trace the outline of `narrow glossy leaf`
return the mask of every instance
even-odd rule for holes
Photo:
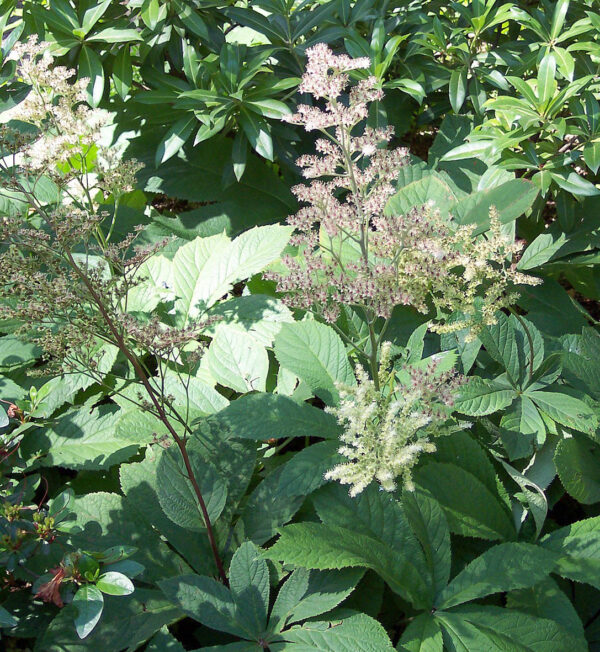
[[[159,145],[155,157],[155,163],[156,167],[163,163],[175,155],[184,145],[190,136],[197,122],[194,115],[190,115],[182,118],[175,122],[165,135]]]
[[[543,58],[539,66],[537,79],[538,85],[538,96],[540,104],[544,104],[552,98],[557,88],[556,79],[556,60],[553,54],[549,53]]]
[[[232,149],[232,164],[235,177],[239,181],[243,176],[246,166],[248,147],[248,140],[243,136],[242,132],[238,132],[235,137]]]
[[[570,3],[570,0],[558,0],[555,5],[550,32],[550,39],[553,40],[559,36],[563,27],[564,23]]]
[[[113,74],[112,76],[116,91],[122,99],[125,99],[131,88],[133,76],[133,67],[131,59],[129,46],[124,46],[119,52],[116,57],[113,66]]]
[[[464,69],[452,71],[449,84],[449,95],[451,106],[455,113],[459,112],[465,100],[467,92],[467,71]]]
[[[134,29],[110,27],[99,31],[88,37],[86,40],[91,42],[122,43],[133,41],[143,41],[141,33]]]
[[[81,639],[85,638],[90,634],[97,624],[101,616],[104,605],[104,600],[101,591],[93,585],[86,584],[80,587],[74,595],[72,603],[77,611],[77,615],[75,619],[75,627],[78,635]]]
[[[259,100],[249,101],[245,105],[248,109],[264,117],[276,119],[281,119],[285,116],[291,114],[291,110],[287,105],[280,101],[271,98]]]
[[[493,145],[493,141],[487,140],[480,140],[466,143],[453,148],[442,156],[440,160],[443,161],[454,161],[480,157],[488,154],[492,151]]]
[[[239,115],[239,122],[251,145],[258,154],[271,162],[273,159],[273,143],[269,125],[264,119],[251,112],[243,108]]]
[[[354,386],[356,381],[348,360],[343,342],[331,327],[321,323],[306,321],[292,324],[284,324],[275,339],[274,348],[276,357],[281,366],[292,372],[307,384],[313,392],[328,404],[333,405],[338,401],[338,393],[335,387],[336,382]]]
[[[96,586],[101,592],[109,595],[122,596],[131,594],[134,590],[134,586],[130,579],[120,572],[110,571],[100,575],[96,582]]]
[[[103,15],[111,4],[111,0],[104,0],[94,4],[84,12],[81,22],[81,26],[85,31],[85,33],[89,32],[92,28]]]
[[[492,547],[464,568],[439,595],[435,605],[440,609],[445,609],[495,593],[533,586],[547,577],[552,572],[556,558],[555,554],[546,554],[539,547],[525,543],[504,543]]]
[[[600,166],[600,142],[594,142],[585,146],[583,150],[583,157],[586,164],[596,175]]]
[[[79,79],[89,78],[88,92],[92,106],[98,106],[102,98],[104,91],[104,72],[102,63],[97,54],[90,48],[84,45],[81,49],[79,57],[78,74]]]

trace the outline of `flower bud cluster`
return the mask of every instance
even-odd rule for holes
[[[379,369],[378,387],[361,366],[356,367],[357,386],[338,386],[341,399],[339,405],[326,410],[335,415],[340,425],[344,427],[339,453],[348,459],[326,473],[325,478],[350,485],[350,495],[354,497],[363,491],[371,482],[378,481],[386,492],[395,490],[398,482],[409,489],[413,488],[412,471],[422,454],[435,452],[434,437],[452,433],[453,426],[449,419],[454,394],[463,381],[454,371],[439,371],[439,361],[431,360],[427,366],[415,366],[403,369],[401,376],[389,367],[389,346],[383,346]]]

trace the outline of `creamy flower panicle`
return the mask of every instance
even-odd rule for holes
[[[430,205],[416,206],[404,215],[386,215],[384,210],[395,190],[394,184],[402,167],[409,161],[406,148],[386,149],[394,134],[392,128],[359,127],[369,115],[369,102],[382,100],[383,94],[375,77],[367,76],[348,89],[351,71],[368,69],[369,58],[352,59],[345,55],[334,55],[327,45],[319,44],[307,50],[308,62],[299,90],[313,95],[317,105],[300,104],[296,113],[284,119],[309,131],[317,130],[323,135],[315,143],[317,154],[302,155],[297,162],[309,184],[295,186],[292,191],[304,206],[287,220],[296,230],[292,242],[300,247],[300,255],[283,257],[286,272],[270,274],[289,305],[314,312],[332,322],[338,318],[342,305],[356,305],[364,309],[369,317],[389,318],[395,305],[408,305],[433,316],[432,329],[442,332],[470,329],[467,338],[474,338],[482,325],[494,323],[497,310],[512,304],[517,294],[505,291],[510,285],[539,283],[538,279],[518,273],[509,263],[521,248],[503,235],[495,209],[490,212],[490,229],[485,236],[474,236],[473,226],[458,226]],[[446,319],[453,313],[460,313],[460,318]]]

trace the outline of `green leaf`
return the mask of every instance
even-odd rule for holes
[[[282,368],[289,370],[306,383],[314,393],[327,404],[334,405],[340,398],[335,386],[336,382],[348,385],[355,385],[356,381],[347,357],[343,342],[331,327],[318,322],[306,321],[290,324],[283,324],[275,339],[274,346],[275,355]]]
[[[269,124],[262,118],[242,107],[238,120],[253,149],[260,155],[270,161],[273,161],[273,144]]]
[[[444,513],[438,502],[426,492],[418,487],[413,491],[404,490],[402,500],[408,521],[423,550],[428,568],[432,578],[433,587],[436,594],[446,586],[449,581],[451,560],[450,545],[450,535]]]
[[[451,207],[450,211],[455,221],[459,224],[473,224],[477,226],[473,234],[480,234],[489,229],[489,214],[492,207],[497,209],[499,221],[503,224],[507,224],[515,220],[531,208],[539,193],[538,188],[530,181],[523,179],[514,179],[495,187],[475,192],[457,202]]]
[[[404,631],[396,649],[402,652],[443,652],[444,649],[441,629],[439,624],[431,614],[421,614],[414,619]]]
[[[231,594],[237,609],[237,619],[243,628],[254,638],[260,638],[266,629],[270,590],[269,579],[269,570],[259,548],[251,542],[245,542],[236,551],[231,562],[229,572],[229,578]]]
[[[120,572],[111,571],[101,574],[96,582],[96,586],[102,593],[119,596],[128,595],[134,591],[134,586],[130,579]]]
[[[578,582],[588,583],[600,591],[600,517],[595,517],[578,521],[544,536],[540,542],[543,547],[560,554],[556,566],[556,572],[560,575]]]
[[[370,568],[376,572],[389,584],[391,589],[418,607],[426,608],[428,601],[428,589],[413,562],[400,549],[394,549],[372,537],[338,526],[313,523],[299,523],[285,526],[281,531],[281,535],[277,542],[265,553],[270,559],[283,560],[289,564],[317,570],[340,569],[350,567]]]
[[[556,621],[567,631],[574,636],[584,639],[584,629],[579,616],[569,598],[559,588],[554,580],[549,578],[530,588],[511,591],[507,597],[507,608],[514,609],[531,615]]]
[[[520,376],[520,366],[519,353],[515,331],[508,317],[502,313],[499,313],[496,324],[484,327],[478,335],[488,354],[506,370],[512,382],[516,383]]]
[[[550,39],[555,40],[560,34],[563,27],[569,6],[571,0],[558,0],[555,5],[550,32]]]
[[[299,568],[290,575],[280,590],[272,610],[269,622],[269,629],[279,631],[289,624],[315,617],[334,608],[340,603],[354,590],[364,573],[362,569],[349,568],[336,571],[321,571]]]
[[[134,29],[124,28],[110,27],[101,30],[86,38],[86,41],[91,42],[116,43],[123,43],[133,41],[142,41],[144,40],[140,32]]]
[[[581,437],[572,437],[560,440],[557,446],[554,458],[556,469],[562,483],[567,492],[580,503],[587,504],[592,504],[600,501],[600,447],[588,440]]]
[[[520,612],[489,605],[461,607],[450,612],[437,611],[436,616],[440,622],[444,631],[444,639],[448,649],[464,652],[541,652],[553,650],[573,650],[577,652],[584,652],[588,647],[581,647],[581,642],[567,632],[557,623],[551,620],[539,618]]]
[[[314,437],[337,440],[340,430],[335,417],[307,403],[299,403],[283,395],[264,393],[247,394],[232,402],[214,418],[228,429],[230,437],[260,441],[293,437]],[[253,415],[252,419],[247,418],[249,414]]]
[[[250,335],[242,333],[234,328],[222,326],[218,330],[208,350],[206,357],[210,372],[217,382],[238,392],[243,393],[250,391],[265,391],[269,362],[267,352],[263,345]]]
[[[526,543],[503,543],[490,548],[464,568],[436,598],[437,609],[446,609],[493,594],[533,586],[547,578],[553,570],[556,555],[545,551],[539,547]]]
[[[538,81],[538,96],[540,104],[542,105],[549,101],[554,95],[556,91],[557,85],[555,77],[556,75],[556,60],[553,54],[551,53],[545,55],[540,64],[538,70],[537,83]]]
[[[394,195],[388,201],[385,208],[385,215],[406,215],[408,211],[416,206],[420,206],[431,201],[443,216],[447,216],[449,207],[455,204],[457,198],[451,187],[439,174],[435,173],[417,179],[405,185]]]
[[[415,472],[415,481],[430,492],[444,509],[450,530],[458,534],[492,540],[512,539],[515,533],[510,517],[497,496],[492,493],[484,484],[472,474],[453,464],[430,462]]]
[[[10,628],[15,626],[18,624],[18,620],[4,608],[0,606],[0,627],[5,627]]]
[[[89,101],[92,106],[97,107],[102,99],[104,92],[104,72],[102,63],[97,54],[90,48],[84,45],[81,49],[79,56],[78,67],[78,79],[88,78],[90,80],[88,86]]]
[[[89,404],[67,412],[59,418],[48,429],[32,431],[22,443],[21,450],[30,455],[42,455],[35,463],[42,466],[59,466],[76,470],[96,470],[105,469],[131,458],[138,450],[141,444],[124,439],[117,434],[116,430],[121,413],[112,406],[100,406],[92,410]]]
[[[148,645],[145,649],[145,652],[185,652],[185,649],[181,643],[170,633],[166,627],[162,627],[160,631],[156,633],[148,643]]]
[[[449,84],[449,97],[452,108],[455,113],[459,113],[467,94],[467,69],[461,69],[452,71]]]
[[[320,621],[309,621],[302,626],[293,628],[284,633],[284,637],[287,642],[292,643],[291,647],[299,650],[318,650],[322,652],[393,652],[393,647],[383,626],[376,620],[364,614],[356,614],[340,620],[319,622]]]
[[[166,599],[159,591],[137,588],[133,595],[123,597],[107,598],[102,618],[92,633],[83,642],[77,635],[72,623],[73,611],[69,609],[61,610],[45,631],[36,641],[36,645],[42,650],[50,652],[67,649],[71,652],[89,652],[93,650],[106,650],[137,649],[147,641],[157,630],[182,618],[182,612]]]
[[[130,50],[128,46],[121,48],[116,57],[113,66],[113,71],[112,76],[116,91],[123,101],[127,96],[131,88],[133,79],[133,66],[130,54]]]
[[[104,600],[102,594],[99,589],[92,585],[83,585],[78,589],[73,598],[72,604],[74,605],[77,611],[77,615],[75,619],[75,625],[78,636],[82,639],[87,637],[96,626],[101,616],[104,605]]]
[[[232,241],[222,234],[206,238],[198,238],[180,247],[173,258],[173,277],[174,289],[180,299],[176,304],[176,308],[185,324],[199,316],[201,309],[210,307],[231,289],[234,283],[248,278],[261,271],[279,257],[291,234],[291,228],[278,225],[252,228]]]
[[[89,32],[92,28],[104,14],[110,5],[112,0],[103,0],[103,1],[95,3],[84,11],[81,21],[81,26],[85,31],[85,33]]]
[[[593,142],[595,143],[590,143],[584,147],[583,152],[583,157],[586,164],[596,175],[600,166],[600,142]]]
[[[183,575],[178,577],[170,578],[159,582],[159,586],[167,598],[182,609],[186,615],[209,628],[228,633],[236,636],[247,637],[248,634],[242,625],[237,621],[236,612],[236,606],[229,590],[222,584],[211,578],[197,575]]]
[[[202,531],[205,527],[204,519],[193,487],[177,448],[163,450],[157,468],[157,476],[158,498],[161,506],[165,513],[173,522],[182,527],[195,531]],[[213,467],[203,460],[196,450],[187,450],[194,475],[204,499],[211,524],[219,517],[225,506],[227,495],[227,486]]]
[[[460,393],[455,402],[455,409],[459,412],[471,416],[482,416],[491,414],[510,405],[516,396],[514,390],[497,384],[491,381],[478,377],[473,377],[461,389]]]
[[[155,157],[155,166],[157,167],[178,153],[189,138],[197,121],[195,115],[190,115],[179,119],[169,129],[158,146]]]
[[[548,390],[546,391],[528,391],[527,395],[537,406],[541,411],[559,424],[581,431],[589,435],[593,435],[598,427],[598,419],[594,410],[581,400],[567,394],[555,391]]]

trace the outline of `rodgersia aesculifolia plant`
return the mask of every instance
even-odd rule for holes
[[[168,365],[189,372],[198,363],[200,324],[191,320],[183,328],[164,323],[155,316],[147,317],[128,312],[129,292],[145,280],[139,269],[165,242],[147,247],[136,247],[139,229],[118,242],[111,241],[120,198],[132,188],[139,165],[135,160],[121,161],[112,149],[101,147],[100,129],[107,124],[108,114],[86,105],[86,80],[71,81],[74,72],[54,64],[46,46],[33,38],[14,47],[12,55],[18,58],[17,74],[31,89],[27,98],[12,111],[11,119],[0,128],[2,154],[0,179],[4,193],[15,202],[15,211],[0,223],[0,318],[18,322],[17,334],[40,345],[46,363],[42,373],[83,373],[102,385],[104,376],[96,371],[107,344],[119,350],[129,371],[109,391],[117,391],[135,378],[140,387],[138,393],[123,393],[123,398],[142,406],[161,421],[179,449],[206,528],[221,581],[227,581],[216,545],[207,510],[186,449],[190,426],[163,388]],[[100,205],[113,203],[112,215],[102,210]]]
[[[414,369],[408,385],[400,383],[386,355],[381,355],[387,323],[395,306],[411,306],[431,318],[429,329],[442,333],[467,329],[467,339],[473,339],[483,326],[494,324],[497,310],[511,306],[518,295],[509,288],[520,283],[535,284],[539,281],[516,271],[511,259],[521,248],[503,234],[496,209],[490,211],[490,231],[477,238],[473,226],[458,226],[430,205],[415,206],[403,216],[385,211],[401,167],[408,164],[408,152],[405,148],[386,149],[393,136],[393,129],[364,126],[369,114],[369,103],[383,99],[376,77],[368,75],[349,88],[351,71],[370,68],[370,59],[334,55],[327,45],[319,44],[307,50],[308,63],[298,90],[313,96],[314,105],[299,104],[296,114],[283,119],[323,135],[316,142],[317,155],[302,155],[297,162],[310,184],[293,187],[294,194],[306,205],[287,220],[296,229],[292,242],[299,247],[299,254],[282,258],[286,271],[271,273],[289,306],[311,311],[335,326],[343,306],[359,307],[370,330],[367,345],[356,342],[338,330],[369,367],[370,376],[358,365],[356,387],[340,387],[341,403],[331,410],[345,428],[340,451],[349,461],[332,469],[326,476],[351,485],[350,495],[358,494],[375,479],[387,490],[395,489],[397,477],[410,488],[411,470],[422,453],[436,450],[429,437],[444,430],[448,414],[438,408],[449,405],[458,381],[452,373],[435,374],[436,363],[426,370]]]

